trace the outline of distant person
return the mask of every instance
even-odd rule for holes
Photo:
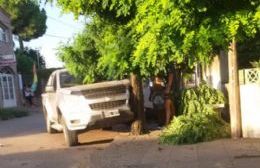
[[[161,75],[158,75],[154,77],[153,83],[151,89],[150,99],[153,103],[153,107],[155,112],[157,115],[157,119],[159,126],[161,126],[165,125],[166,117],[164,103],[165,103],[164,96],[165,85],[163,79]]]
[[[33,105],[32,98],[33,100],[33,95],[31,90],[31,86],[26,85],[24,88],[24,94],[27,104],[29,104],[31,107]]]
[[[165,121],[165,125],[171,124],[170,123],[171,121],[175,115],[175,107],[173,101],[174,101],[173,88],[173,82],[174,78],[172,69],[170,70],[169,71],[167,77],[167,82],[164,93],[164,100],[165,114],[166,116]]]
[[[171,121],[175,115],[175,107],[173,102],[174,100],[173,86],[174,80],[174,69],[173,65],[168,68],[167,76],[159,75],[156,76],[153,83],[153,87],[151,93],[151,99],[154,104],[154,108],[157,112],[158,116],[158,122],[160,126],[164,125],[167,126]]]

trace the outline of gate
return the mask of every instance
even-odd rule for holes
[[[251,69],[244,69],[239,71],[240,90],[241,108],[242,128],[243,133],[243,137],[260,137],[260,68],[255,68]]]

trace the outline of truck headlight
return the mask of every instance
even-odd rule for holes
[[[126,100],[126,104],[129,105],[130,93],[129,88],[126,89],[126,93],[127,99]]]

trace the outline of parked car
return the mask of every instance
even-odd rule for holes
[[[67,70],[63,69],[54,71],[50,76],[44,92],[42,95],[42,100],[43,110],[45,117],[47,132],[52,133],[59,131],[63,131],[66,143],[69,147],[78,144],[78,133],[84,131],[96,128],[104,128],[113,126],[114,124],[123,123],[128,123],[132,120],[134,116],[129,107],[129,80],[122,80],[105,82],[83,85],[79,85],[74,77],[69,74]]]

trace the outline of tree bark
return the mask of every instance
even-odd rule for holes
[[[20,48],[23,52],[24,50],[23,39],[19,36],[18,37]]]
[[[131,110],[134,112],[135,116],[135,120],[132,124],[131,127],[131,131],[132,135],[139,135],[144,133],[145,131],[145,119],[144,106],[143,93],[142,84],[142,80],[139,76],[135,74],[131,74],[130,78],[131,88],[131,96],[130,100],[131,106]]]
[[[228,55],[229,69],[229,84],[228,88],[229,98],[230,116],[231,124],[231,132],[232,138],[240,138],[242,135],[241,119],[240,98],[240,92],[238,76],[237,59],[237,53],[235,37],[232,41],[232,42],[229,47]]]
[[[174,70],[173,73],[174,71],[173,75],[174,73],[173,80],[173,93],[174,99],[173,101],[175,109],[175,115],[178,115],[178,110],[180,106],[181,89],[185,86],[184,85],[183,80],[182,73],[181,69],[178,67],[174,66]]]

